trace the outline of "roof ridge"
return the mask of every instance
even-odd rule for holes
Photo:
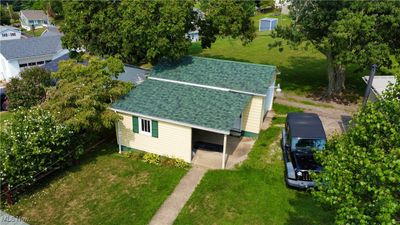
[[[169,79],[161,78],[150,76],[148,76],[148,79],[153,80],[161,81],[162,82],[166,82],[184,85],[188,86],[197,87],[208,89],[223,91],[228,92],[232,92],[237,93],[251,95],[264,96],[266,96],[258,93],[257,93],[242,91],[233,89],[207,85],[194,83],[190,82],[181,81]]]
[[[255,65],[268,67],[277,68],[277,67],[273,65],[263,64],[247,62],[239,61],[230,60],[215,58],[199,56],[190,55],[190,57],[205,59],[215,60],[218,61],[231,62],[244,64]]]

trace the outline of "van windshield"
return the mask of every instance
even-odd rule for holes
[[[319,150],[321,150],[325,147],[326,143],[326,140],[324,139],[309,139],[293,138],[292,141],[292,149],[294,150],[298,149],[299,150],[306,149],[310,149],[315,148]]]

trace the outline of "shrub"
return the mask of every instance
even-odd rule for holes
[[[144,162],[155,165],[160,165],[161,161],[161,156],[157,154],[149,153],[145,153],[142,160]]]
[[[27,68],[22,71],[19,78],[12,78],[10,82],[7,85],[7,94],[9,101],[9,109],[11,110],[19,108],[19,107],[28,108],[35,106],[43,102],[46,98],[46,87],[49,87],[51,83],[51,73],[42,68],[38,67],[34,67],[32,68]]]
[[[35,182],[36,178],[47,171],[56,169],[62,167],[76,158],[84,152],[72,144],[76,142],[72,140],[74,134],[69,127],[56,123],[55,119],[49,112],[39,108],[35,108],[28,110],[19,110],[14,113],[12,118],[8,121],[0,132],[0,156],[1,160],[0,167],[0,178],[3,184],[7,183],[9,188],[12,189],[17,186],[22,186],[29,185]]]

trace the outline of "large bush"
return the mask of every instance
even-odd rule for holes
[[[344,135],[335,137],[329,141],[325,151],[320,152],[319,157],[325,170],[316,178],[320,188],[313,193],[322,202],[333,206],[337,211],[336,224],[395,224],[400,218],[400,81],[397,85],[390,87],[381,99],[362,108],[353,118],[353,127]]]
[[[7,85],[7,95],[9,99],[9,109],[11,110],[16,109],[20,107],[27,108],[37,105],[41,103],[45,100],[46,96],[46,87],[49,87],[51,83],[51,73],[40,67],[25,68],[20,74],[20,78],[12,78],[10,82]]]
[[[50,170],[56,169],[63,166],[82,153],[74,144],[73,138],[73,132],[65,125],[58,124],[53,116],[47,111],[37,108],[27,110],[19,110],[14,113],[12,118],[4,126],[0,132],[0,178],[2,184],[6,183],[12,191],[13,187],[17,187],[28,185],[34,182],[36,178]]]

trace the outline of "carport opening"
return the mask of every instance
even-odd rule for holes
[[[219,152],[223,153],[223,146],[224,136],[225,135],[212,132],[193,128],[192,131],[192,139],[193,155],[195,154],[197,150],[201,150]]]

